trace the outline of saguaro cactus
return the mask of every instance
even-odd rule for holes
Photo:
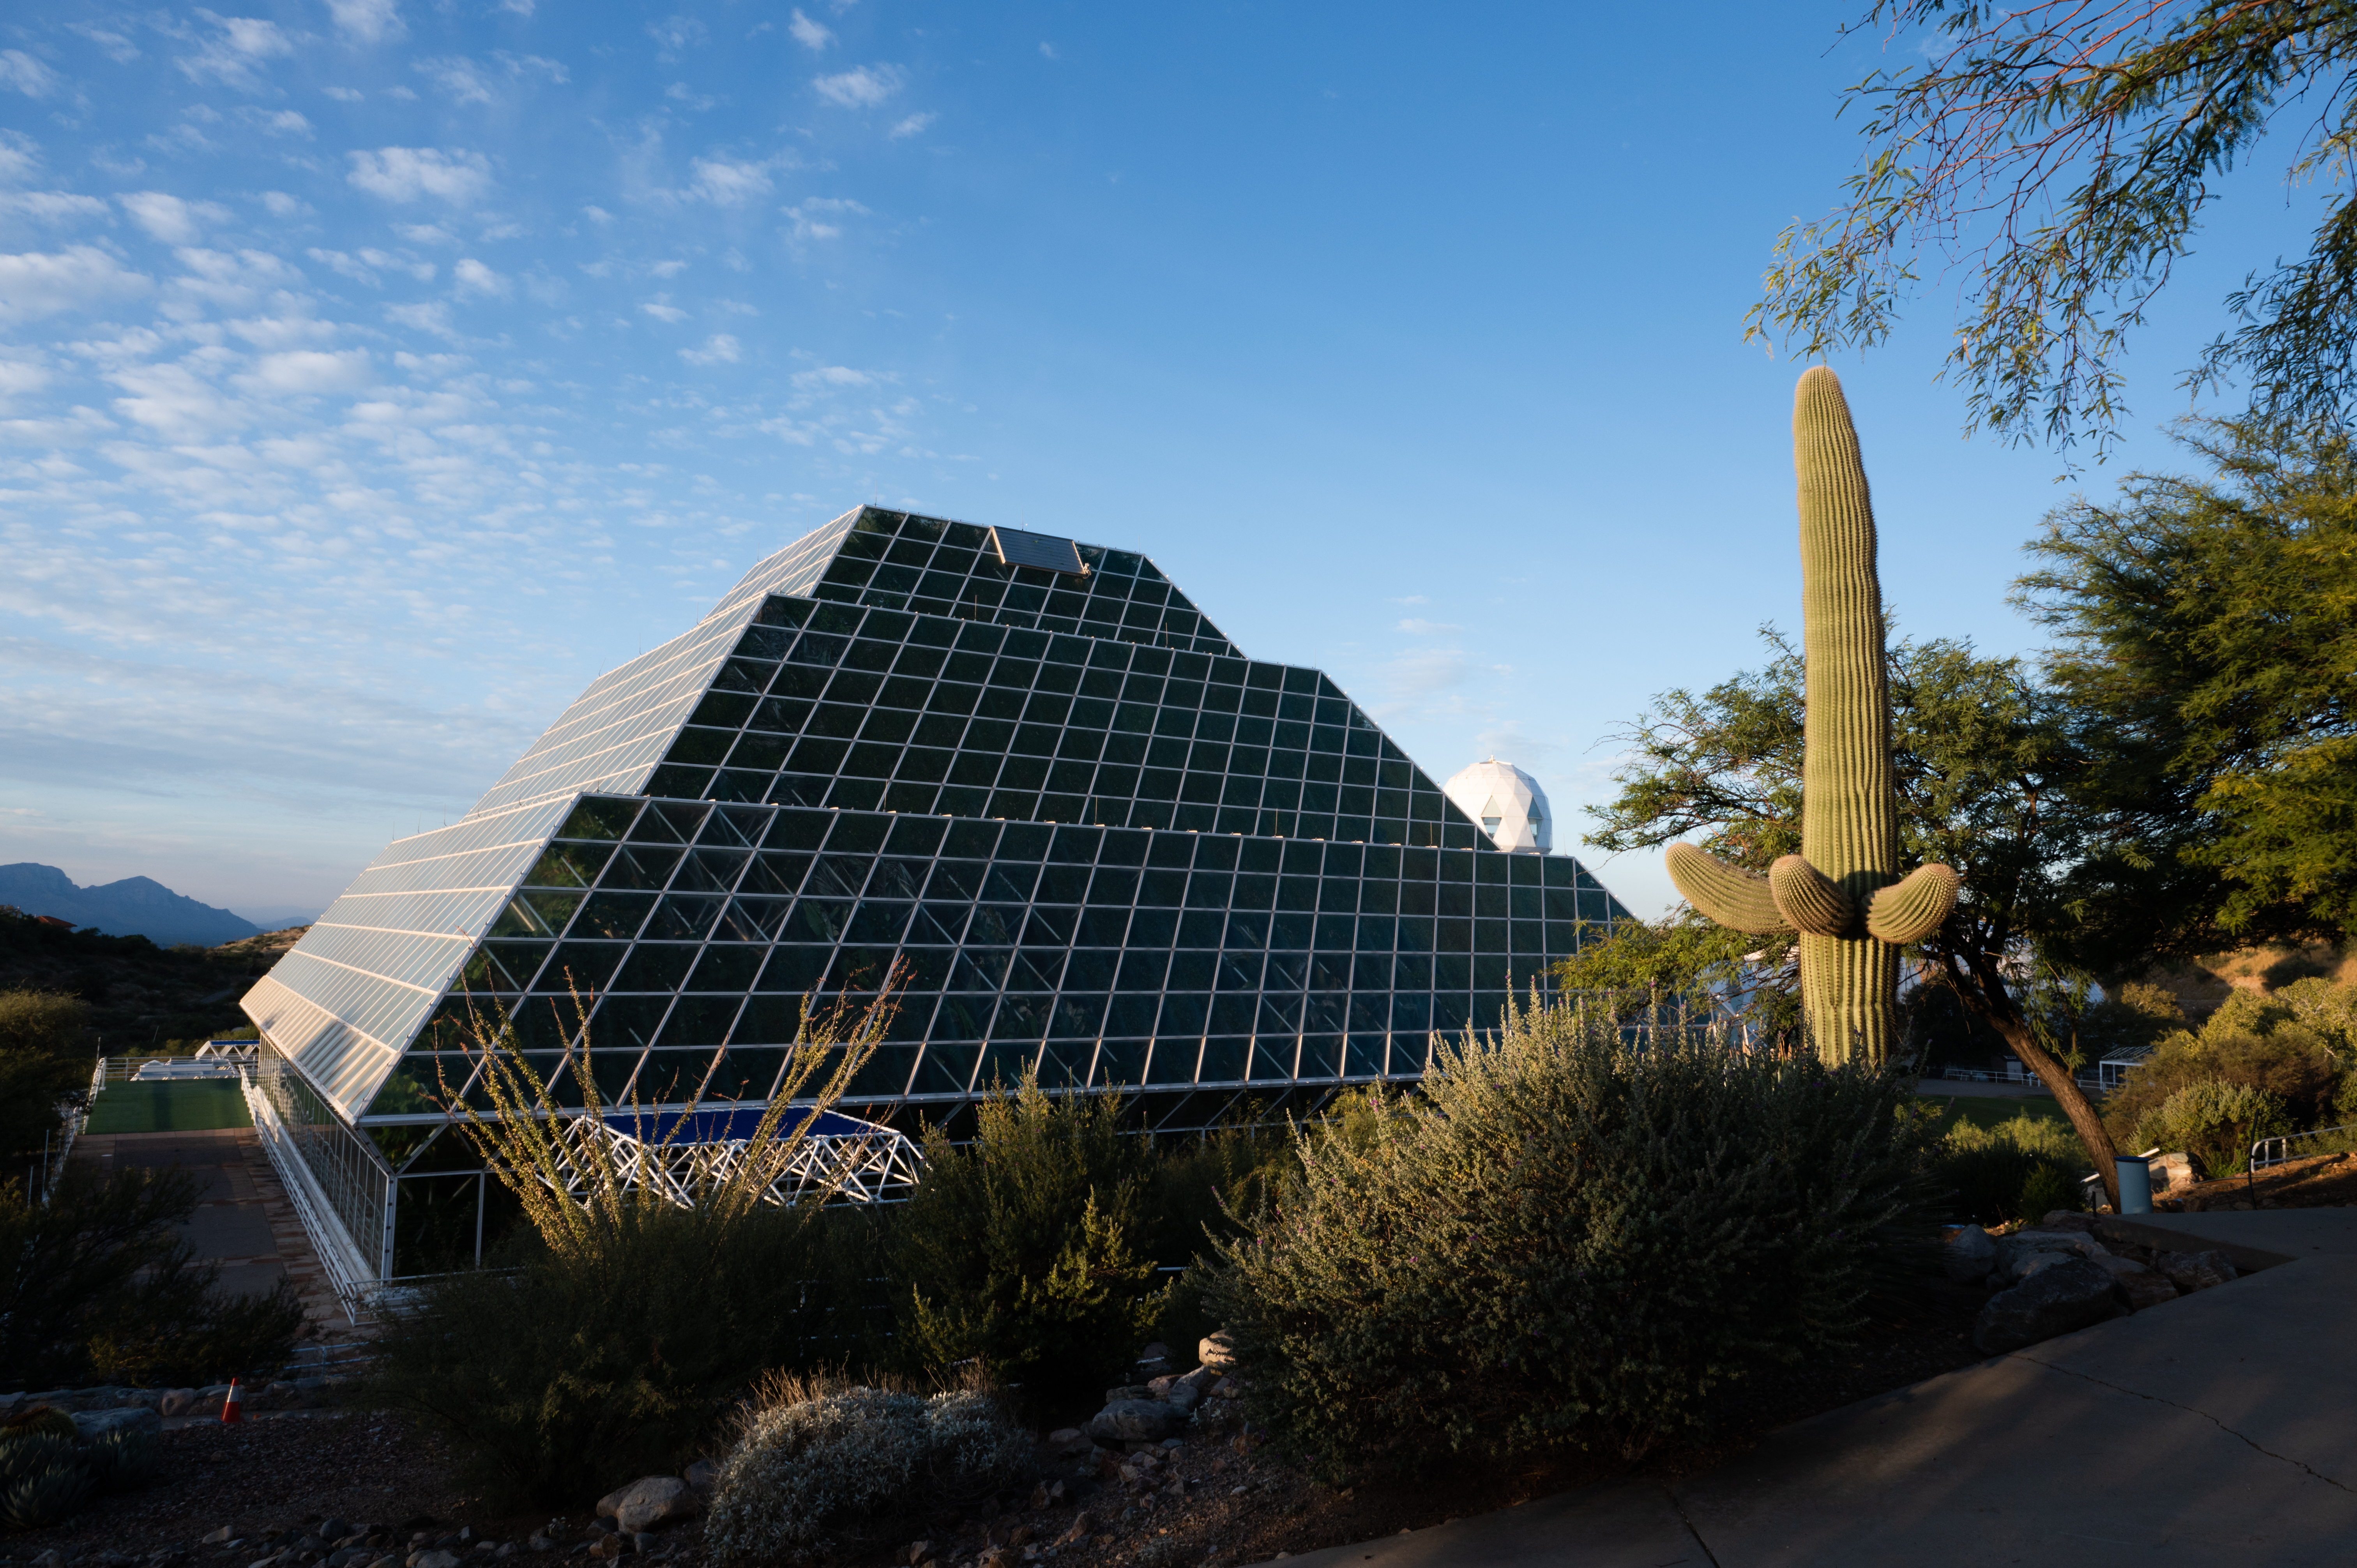
[[[1716,860],[1688,843],[1672,844],[1667,867],[1681,894],[1708,918],[1752,934],[1799,932],[1803,1013],[1813,1047],[1826,1059],[1886,1058],[1894,1045],[1898,949],[1936,931],[1954,905],[1959,881],[1950,866],[1931,863],[1900,878],[1883,618],[1876,561],[1877,536],[1857,435],[1838,380],[1824,366],[1805,371],[1795,392],[1794,433],[1805,621],[1805,700],[1803,851],[1777,860],[1765,877]]]

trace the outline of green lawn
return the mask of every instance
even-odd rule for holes
[[[122,1082],[110,1084],[98,1097],[84,1132],[91,1134],[198,1131],[251,1126],[252,1121],[237,1079],[226,1079],[151,1082]]]
[[[2068,1129],[2068,1122],[2051,1096],[1943,1096],[1935,1092],[1926,1092],[1920,1097],[1927,1102],[1947,1107],[1949,1125],[1960,1120],[1983,1128],[1990,1128],[2025,1113],[2056,1122]]]

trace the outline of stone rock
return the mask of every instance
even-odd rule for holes
[[[67,1557],[56,1548],[50,1548],[35,1556],[31,1561],[34,1568],[67,1568]]]
[[[1138,1359],[1141,1363],[1168,1360],[1170,1353],[1167,1345],[1157,1341],[1146,1345],[1139,1353]]]
[[[1122,1400],[1110,1402],[1088,1423],[1086,1430],[1092,1439],[1109,1444],[1131,1442],[1157,1442],[1176,1433],[1188,1423],[1189,1412],[1164,1402],[1150,1400]]]
[[[321,1540],[335,1541],[354,1534],[354,1528],[350,1522],[342,1519],[331,1516],[317,1526],[315,1532]]]
[[[2183,1152],[2149,1156],[2147,1162],[2154,1192],[2161,1192],[2192,1185],[2196,1179],[2190,1155]]]
[[[1190,1412],[1201,1398],[1199,1385],[1177,1375],[1167,1375],[1151,1380],[1147,1386],[1152,1396]]]
[[[2116,1275],[2117,1284],[2125,1294],[2132,1310],[2140,1311],[2175,1300],[2180,1292],[2167,1277],[2156,1271],[2140,1267],[2134,1273]]]
[[[1199,1360],[1203,1367],[1218,1371],[1233,1370],[1237,1364],[1233,1347],[1226,1330],[1220,1330],[1201,1339],[1199,1345]]]
[[[1975,1324],[1973,1337],[1975,1347],[1986,1354],[1997,1354],[2023,1348],[2121,1315],[2126,1309],[2113,1273],[2091,1258],[2072,1258],[2043,1268],[2025,1282],[1994,1294],[1984,1306]]]
[[[2231,1282],[2239,1276],[2235,1265],[2221,1252],[2214,1250],[2193,1253],[2165,1251],[2156,1253],[2154,1267],[2184,1294]]]
[[[2015,1283],[2025,1277],[2024,1266],[2030,1259],[2042,1254],[2074,1254],[2090,1260],[2104,1254],[2104,1249],[2089,1235],[2064,1231],[2023,1230],[1996,1240],[1992,1273],[2004,1283]]]
[[[2093,1260],[2117,1276],[2149,1273],[2146,1265],[2132,1259],[2107,1253]]]
[[[2047,1212],[2035,1229],[2050,1231],[2091,1232],[2094,1228],[2096,1217],[2083,1210],[2068,1209],[2059,1209]]]
[[[461,1560],[457,1553],[446,1550],[436,1549],[425,1551],[413,1555],[409,1560],[409,1568],[458,1568]]]
[[[700,1500],[687,1482],[674,1477],[650,1477],[640,1479],[601,1498],[596,1507],[598,1517],[613,1520],[621,1534],[635,1535],[649,1531],[660,1525],[690,1517],[700,1508]]]
[[[1127,1401],[1140,1401],[1151,1399],[1155,1397],[1150,1384],[1142,1383],[1107,1389],[1103,1394],[1107,1404]]]
[[[716,1487],[720,1477],[720,1466],[711,1459],[700,1459],[688,1466],[682,1473],[682,1478],[698,1496],[708,1496]]]
[[[1230,1400],[1242,1397],[1246,1389],[1243,1381],[1235,1376],[1222,1376],[1211,1391],[1212,1397]]]
[[[1050,1448],[1060,1453],[1067,1454],[1085,1449],[1092,1445],[1085,1433],[1076,1427],[1068,1427],[1049,1432],[1045,1440]]]
[[[225,1525],[201,1537],[199,1541],[199,1544],[223,1544],[234,1538],[232,1527]]]
[[[1958,1227],[1949,1234],[1943,1250],[1943,1262],[1948,1278],[1958,1283],[1971,1283],[1985,1279],[1994,1266],[1996,1249],[1996,1242],[1982,1226],[1969,1224]]]
[[[128,1407],[74,1412],[72,1417],[81,1441],[90,1442],[117,1432],[143,1432],[152,1434],[161,1433],[161,1419],[156,1412],[144,1406]]]
[[[182,1388],[166,1391],[162,1394],[157,1406],[159,1415],[167,1419],[178,1417],[188,1413],[198,1402],[198,1391],[192,1388]]]

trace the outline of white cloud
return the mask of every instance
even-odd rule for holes
[[[139,58],[140,52],[125,34],[88,23],[67,23],[68,28],[90,40],[119,64]]]
[[[371,248],[363,248],[356,256],[339,251],[312,248],[307,253],[314,260],[348,277],[371,287],[382,286],[378,269],[403,271],[421,283],[433,281],[437,270],[434,263]]]
[[[688,312],[669,304],[670,295],[659,295],[654,302],[641,305],[640,309],[644,314],[671,324],[674,324],[688,317]]]
[[[718,97],[694,92],[684,82],[673,82],[666,90],[665,96],[694,112],[702,113],[716,107],[722,102]]]
[[[839,219],[847,214],[866,215],[870,210],[856,201],[840,199],[812,198],[781,210],[793,220],[791,238],[796,241],[834,239],[843,232]]]
[[[813,84],[822,98],[838,106],[849,108],[872,107],[881,104],[898,92],[903,84],[903,75],[898,67],[888,65],[857,67],[851,70],[814,79]]]
[[[147,191],[118,196],[119,200],[135,222],[155,239],[171,244],[187,244],[199,237],[200,226],[226,223],[232,216],[228,209],[213,202],[185,200],[164,192]]]
[[[737,206],[770,192],[773,187],[770,173],[772,161],[748,162],[716,157],[693,159],[691,165],[694,176],[690,191],[716,206]]]
[[[306,210],[305,204],[288,193],[271,190],[261,193],[260,199],[267,209],[275,217],[285,218],[296,216]]]
[[[614,221],[613,215],[602,208],[593,205],[582,208],[582,212],[593,221],[602,226],[609,224]]]
[[[46,98],[61,87],[61,81],[54,71],[38,60],[20,50],[0,50],[0,85],[37,99]]]
[[[357,102],[364,101],[366,95],[358,90],[339,86],[328,86],[321,90],[325,95],[336,101],[349,102]]]
[[[354,43],[375,44],[404,36],[405,28],[395,0],[327,0],[337,29]]]
[[[253,391],[297,394],[316,394],[361,391],[374,381],[368,350],[361,349],[339,351],[298,350],[268,354],[259,358],[252,371],[237,378],[239,384]]]
[[[427,195],[454,204],[471,203],[486,194],[491,183],[490,166],[481,154],[467,150],[390,146],[374,151],[356,151],[347,155],[352,166],[347,180],[356,188],[391,201],[408,202]]]
[[[477,259],[468,258],[457,262],[452,270],[458,297],[508,297],[511,292],[511,281]]]
[[[896,124],[888,134],[891,139],[900,139],[920,134],[938,119],[938,115],[931,111],[909,115]]]
[[[182,442],[210,439],[239,430],[253,421],[253,411],[238,400],[224,394],[180,364],[140,366],[113,373],[107,378],[130,394],[113,401],[117,411],[135,423],[155,430],[169,441]]]
[[[662,45],[667,54],[694,45],[700,45],[707,40],[708,34],[704,23],[692,17],[675,15],[646,25],[646,32]]]
[[[307,137],[312,134],[312,126],[307,118],[299,113],[292,110],[271,112],[250,108],[242,116],[270,134],[276,135],[293,134]]]
[[[213,36],[203,40],[196,54],[178,57],[176,63],[193,82],[212,80],[240,91],[260,91],[264,84],[257,68],[263,60],[293,55],[293,42],[272,21],[248,17],[223,17],[201,9],[196,13],[217,29]]]
[[[50,371],[29,352],[15,354],[0,352],[0,403],[38,391],[51,381]]]
[[[462,57],[437,57],[414,61],[414,69],[425,75],[459,103],[478,102],[487,104],[495,102],[490,86],[474,62]]]
[[[1478,668],[1461,649],[1418,649],[1405,653],[1391,660],[1387,667],[1390,686],[1415,695],[1427,696],[1463,683],[1471,678]]]
[[[683,259],[672,258],[651,264],[646,270],[652,276],[667,279],[673,277],[688,269],[691,263]]]
[[[864,388],[878,384],[880,379],[874,374],[838,365],[815,368],[795,373],[791,379],[795,388],[807,392],[843,388]]]
[[[111,212],[103,199],[80,194],[53,191],[10,192],[0,192],[0,214],[10,214],[45,224],[62,224],[88,220],[105,220]]]
[[[0,319],[27,319],[85,308],[93,308],[146,293],[154,285],[150,277],[124,269],[113,255],[91,246],[72,246],[59,253],[0,254]]]
[[[800,8],[791,11],[789,31],[795,39],[805,47],[814,51],[823,50],[835,38],[829,28],[807,16]]]
[[[1462,629],[1460,626],[1416,618],[1406,618],[1397,623],[1395,629],[1414,635],[1427,635],[1456,632]]]
[[[528,18],[533,16],[536,9],[536,0],[500,0],[499,9]]]
[[[1039,51],[1043,58],[1049,60],[1055,60],[1060,58],[1058,51],[1052,43],[1043,40],[1038,46]]]
[[[36,144],[21,133],[0,129],[0,183],[16,184],[30,179],[38,172],[39,163]]]
[[[448,306],[441,301],[420,304],[385,306],[385,316],[395,323],[455,341],[457,337]]]
[[[736,363],[741,359],[741,345],[736,337],[726,334],[716,334],[708,338],[702,349],[683,349],[678,351],[681,358],[689,364],[701,366],[720,363]]]
[[[457,237],[436,224],[397,224],[393,226],[395,231],[414,243],[424,245],[456,245]]]

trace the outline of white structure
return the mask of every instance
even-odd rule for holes
[[[1552,818],[1547,798],[1534,779],[1515,766],[1491,757],[1466,768],[1448,779],[1442,789],[1450,800],[1480,825],[1499,849],[1544,854],[1551,850]]]

